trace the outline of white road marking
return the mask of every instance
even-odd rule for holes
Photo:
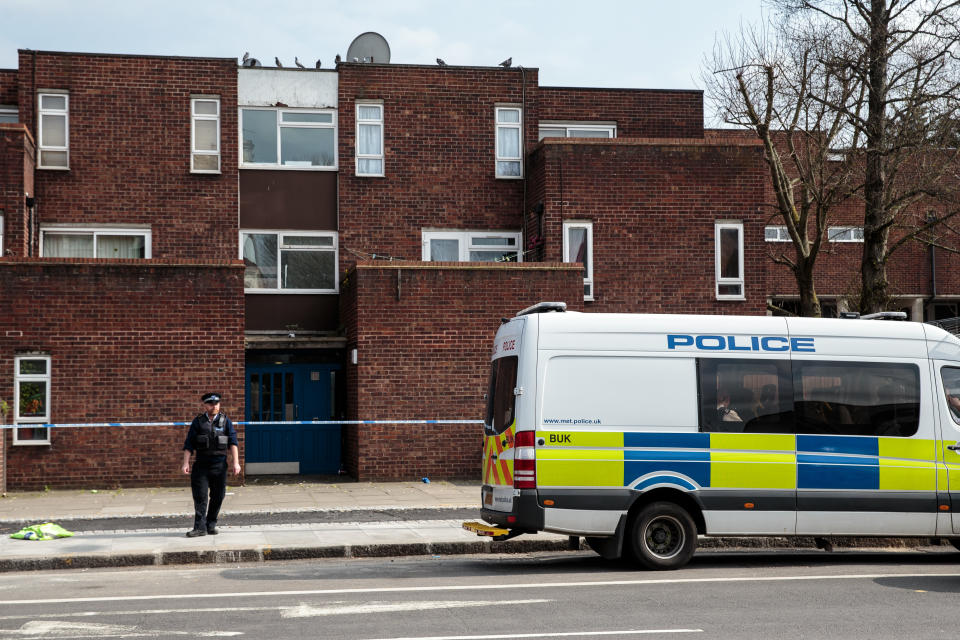
[[[404,602],[397,603],[387,602],[350,603],[340,601],[317,607],[304,603],[294,606],[237,607],[132,610],[72,612],[49,614],[45,613],[41,616],[46,619],[138,615],[160,615],[181,614],[279,611],[282,618],[315,617],[337,615],[359,614],[473,607],[518,605],[553,602],[547,599],[527,599],[506,601],[438,601]],[[0,616],[0,621],[36,618],[37,614],[27,614]]]
[[[565,632],[518,634],[479,635],[457,636],[401,637],[376,639],[374,640],[486,640],[532,638],[575,637],[616,636],[680,633],[701,633],[703,629],[652,629],[648,630],[634,630]]]
[[[135,626],[87,623],[65,622],[42,620],[36,620],[26,623],[16,630],[0,630],[0,638],[6,637],[13,638],[33,638],[44,640],[51,638],[122,638],[176,636],[205,637],[229,637],[243,635],[242,632],[217,631],[209,632],[153,630],[142,630]]]
[[[552,600],[540,599],[532,600],[498,601],[430,601],[390,603],[386,602],[376,602],[316,607],[303,603],[296,607],[287,607],[281,608],[281,617],[287,618],[316,617],[334,615],[378,613],[408,611],[425,611],[430,610],[472,607],[499,606],[518,604],[547,603]]]
[[[246,592],[218,593],[192,593],[127,596],[12,600],[0,602],[0,606],[71,603],[228,598],[250,598],[380,593],[404,593],[450,591],[475,591],[495,585],[476,583],[467,585],[438,585],[407,587],[382,587]],[[785,576],[757,577],[728,577],[593,581],[572,582],[495,584],[497,590],[567,588],[685,584],[773,582],[832,580],[868,580],[888,578],[947,577],[960,578],[960,572],[945,573],[907,573]]]

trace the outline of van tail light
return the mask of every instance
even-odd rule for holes
[[[514,489],[536,489],[536,481],[535,434],[533,430],[517,432],[515,439],[514,462]]]

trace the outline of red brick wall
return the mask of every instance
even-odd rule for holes
[[[525,70],[525,77],[516,69],[357,64],[342,64],[339,68],[339,164],[340,252],[343,271],[358,260],[357,254],[387,256],[418,261],[421,256],[421,232],[423,228],[460,229],[520,230],[524,185],[520,180],[495,179],[495,106],[504,103],[520,104],[526,96],[525,143],[531,149],[536,142],[536,69]],[[355,177],[355,100],[359,98],[384,101],[385,156],[385,178]]]
[[[35,132],[35,102],[38,89],[69,90],[69,171],[37,170],[38,211],[41,223],[146,224],[152,227],[152,255],[156,258],[179,258],[234,259],[237,255],[237,68],[235,59],[179,58],[34,52],[21,50],[18,75],[21,119]],[[190,174],[191,116],[190,97],[196,94],[218,95],[221,102],[221,175]]]
[[[617,125],[617,138],[631,137],[702,138],[704,134],[703,123],[703,91],[695,90],[602,89],[556,87],[539,87],[539,117],[544,120],[597,121],[614,121]]]
[[[0,69],[0,105],[18,105],[17,97],[18,79],[18,75],[16,70]]]
[[[591,220],[593,227],[595,301],[586,303],[586,310],[609,312],[754,314],[765,313],[764,273],[767,266],[763,236],[764,173],[760,145],[733,139],[722,144],[690,140],[628,140],[598,141],[546,139],[533,162],[544,175],[544,260],[562,261],[562,224],[564,220]],[[742,220],[745,240],[745,302],[715,300],[715,222],[719,220]]]
[[[13,405],[13,356],[37,352],[52,356],[51,417],[54,423],[190,421],[200,410],[199,395],[215,389],[224,395],[223,409],[234,419],[242,419],[244,377],[242,267],[238,261],[219,263],[113,261],[108,264],[91,260],[49,259],[0,260],[0,324],[0,397]],[[186,427],[135,427],[127,428],[55,428],[49,446],[11,446],[13,436],[7,429],[7,483],[10,490],[36,490],[45,486],[95,488],[184,484],[186,480],[179,470]]]
[[[346,364],[350,419],[483,419],[491,343],[502,317],[512,317],[518,311],[539,301],[566,301],[572,310],[583,310],[581,270],[569,265],[544,263],[515,265],[401,262],[392,264],[367,262],[359,263],[344,286],[342,318],[348,332],[348,349],[358,348],[358,365]],[[479,478],[482,428],[477,425],[353,425],[345,427],[343,458],[347,471],[362,481],[431,478]]]
[[[26,196],[34,194],[34,147],[32,138],[21,124],[0,124],[0,213],[3,217],[3,255],[25,255],[27,231]]]

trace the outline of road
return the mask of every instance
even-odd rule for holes
[[[945,547],[906,551],[780,552],[702,552],[683,570],[671,572],[637,572],[603,560],[590,552],[330,560],[188,568],[118,569],[0,574],[0,639],[49,638],[237,637],[278,639],[321,638],[360,640],[566,638],[924,638],[957,637],[953,615],[960,586],[960,554]]]

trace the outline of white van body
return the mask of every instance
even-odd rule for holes
[[[548,303],[503,323],[496,335],[484,441],[483,520],[516,533],[546,531],[582,536],[605,557],[628,556],[653,569],[683,565],[693,553],[697,536],[960,536],[960,516],[954,515],[953,495],[960,497],[960,405],[952,412],[948,392],[960,396],[960,339],[929,324],[872,320],[551,312]]]

